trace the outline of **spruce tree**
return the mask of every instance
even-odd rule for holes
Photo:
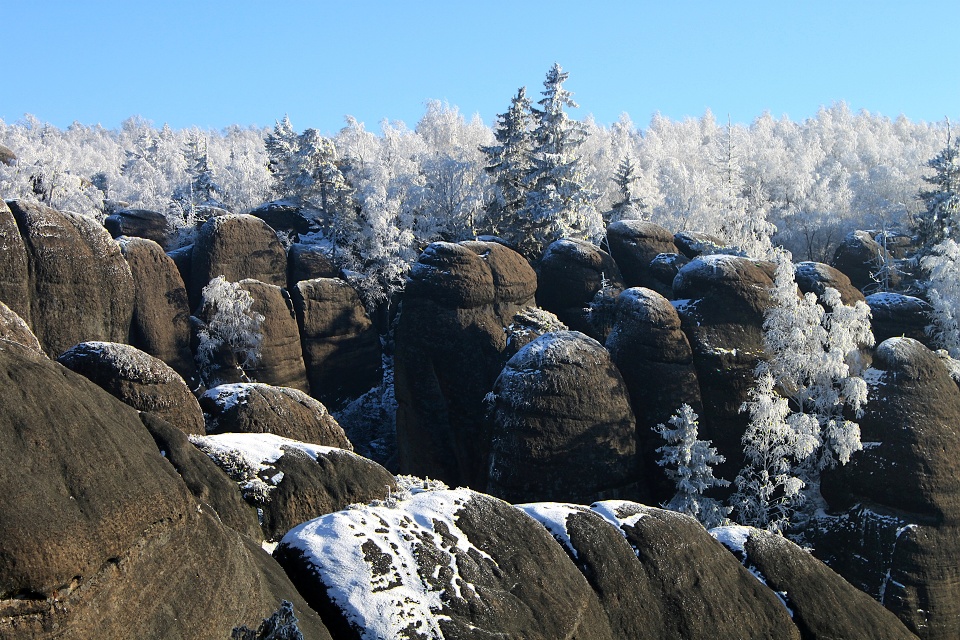
[[[612,218],[609,222],[613,222],[624,219],[636,219],[645,220],[650,216],[644,201],[637,194],[635,184],[638,178],[637,166],[631,155],[624,155],[611,179],[616,186],[619,197],[613,206]]]
[[[923,176],[924,180],[934,188],[927,190],[921,190],[919,195],[926,209],[915,217],[914,224],[918,243],[922,254],[929,254],[934,247],[947,238],[960,240],[960,141],[952,141],[948,121],[946,146],[933,158],[927,162],[927,166],[935,172],[932,176]]]
[[[508,110],[497,116],[497,123],[494,133],[497,144],[479,147],[489,160],[485,170],[493,180],[493,196],[486,207],[487,227],[493,234],[519,246],[524,231],[518,226],[518,215],[526,202],[527,190],[526,179],[530,169],[532,113],[530,100],[526,97],[526,87],[521,87],[513,99]]]

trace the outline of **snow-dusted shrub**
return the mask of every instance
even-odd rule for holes
[[[283,600],[278,610],[263,620],[255,631],[244,626],[234,628],[231,634],[231,640],[305,640],[298,626],[298,620],[294,614],[293,603]]]
[[[933,248],[933,253],[922,260],[923,267],[930,272],[927,296],[933,309],[930,315],[931,324],[925,329],[937,347],[945,349],[952,358],[960,358],[960,325],[957,320],[960,316],[960,246],[953,239],[947,239]]]
[[[200,374],[207,385],[211,387],[217,384],[217,371],[221,365],[217,355],[226,350],[233,354],[242,379],[249,381],[244,369],[253,368],[259,360],[262,337],[261,328],[264,317],[260,314],[252,311],[253,297],[238,284],[228,281],[221,275],[210,281],[202,290],[202,315],[210,319],[198,333],[199,343],[195,358]]]

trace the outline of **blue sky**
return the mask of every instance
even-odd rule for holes
[[[610,125],[625,111],[639,127],[646,127],[655,111],[671,118],[700,117],[708,107],[719,118],[748,123],[765,111],[799,120],[814,116],[819,108],[843,100],[853,109],[914,120],[960,120],[960,1],[798,1],[786,0],[707,2],[672,0],[623,2],[554,0],[381,2],[370,0],[327,2],[168,1],[159,2],[0,0],[4,31],[0,118],[11,124],[28,112],[61,128],[74,121],[114,128],[134,114],[161,125],[220,129],[231,124],[268,126],[287,113],[298,130],[313,126],[327,135],[338,131],[349,113],[375,132],[384,117],[416,125],[429,99],[444,101],[491,124],[521,85],[538,98],[546,72],[555,60],[571,73],[566,85],[581,106],[570,114]]]

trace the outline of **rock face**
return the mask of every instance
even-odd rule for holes
[[[833,571],[800,547],[781,536],[762,530],[743,527],[729,527],[745,539],[740,549],[744,562],[761,575],[769,588],[783,595],[803,638],[850,638],[865,637],[894,640],[906,640],[917,638],[892,613],[866,594],[855,588]]]
[[[587,241],[562,239],[549,244],[537,268],[538,286],[536,294],[539,306],[555,315],[570,328],[597,337],[584,312],[602,286],[604,281],[617,293],[625,287],[619,269],[611,256]]]
[[[14,166],[17,160],[16,154],[10,149],[4,145],[0,145],[0,163],[2,163],[10,166]]]
[[[311,280],[319,278],[339,278],[339,272],[325,251],[320,246],[296,243],[291,245],[287,253],[288,267],[288,290],[293,291],[297,283],[304,280]]]
[[[252,295],[253,301],[251,312],[261,314],[264,318],[261,328],[263,338],[260,347],[260,358],[256,365],[248,370],[248,374],[251,378],[263,383],[279,386],[295,388],[305,392],[309,391],[299,332],[292,301],[286,290],[277,286],[250,279],[240,280],[240,286]]]
[[[166,216],[158,212],[142,209],[124,209],[106,217],[103,224],[112,237],[117,238],[121,236],[137,237],[152,240],[162,247],[166,246],[171,230]]]
[[[441,480],[452,485],[482,488],[488,476],[490,437],[483,400],[505,363],[508,344],[506,329],[516,313],[533,302],[537,277],[523,256],[495,242],[468,242],[460,244],[434,243],[428,246],[411,270],[395,332],[395,390],[397,402],[397,436],[400,471]]]
[[[223,433],[268,433],[308,443],[351,450],[352,446],[341,428],[322,404],[298,390],[255,383],[239,383],[219,386],[209,390],[200,398],[200,405],[207,419],[207,432],[212,434]]]
[[[5,304],[0,301],[0,340],[5,340],[17,343],[42,353],[42,350],[36,337],[24,321]]]
[[[196,369],[190,346],[190,310],[185,286],[174,262],[156,242],[141,238],[122,238],[119,244],[133,276],[134,288],[134,304],[130,338],[131,344],[147,353],[164,361],[180,374],[187,382],[196,379]]]
[[[118,245],[95,220],[76,214],[59,212],[39,204],[16,200],[8,203],[17,222],[26,251],[29,277],[30,304],[29,323],[45,352],[53,358],[75,344],[89,340],[127,342],[133,310],[134,286],[130,269],[122,256]]]
[[[212,218],[202,225],[198,232],[192,253],[191,276],[188,291],[192,308],[196,309],[203,289],[214,277],[221,276],[234,283],[244,279],[252,279],[280,287],[286,286],[286,253],[279,242],[273,229],[257,217],[243,214],[229,214]]]
[[[675,245],[681,254],[691,260],[703,256],[714,255],[726,247],[720,238],[706,233],[685,231],[675,234],[673,239]]]
[[[289,202],[283,201],[271,201],[263,204],[250,211],[250,215],[261,219],[274,230],[281,231],[295,235],[299,235],[317,230],[316,224],[307,218],[303,209]]]
[[[510,502],[529,500],[587,502],[602,498],[637,497],[643,489],[638,482],[636,451],[636,427],[624,381],[601,344],[579,332],[559,332],[541,336],[523,348],[509,360],[493,386],[489,412],[492,425],[492,440],[487,491]]]
[[[669,293],[669,288],[665,288],[651,271],[651,263],[660,254],[676,254],[677,250],[672,233],[660,226],[653,223],[636,220],[621,220],[608,226],[607,239],[610,254],[618,265],[626,287],[644,287],[656,290],[663,295]]]
[[[850,278],[834,267],[821,263],[805,261],[797,263],[795,267],[795,276],[798,287],[802,293],[812,292],[818,296],[822,295],[827,287],[834,288],[840,293],[843,304],[851,306],[864,299],[863,293],[851,283]]]
[[[259,513],[263,534],[267,540],[279,540],[294,526],[325,514],[345,509],[350,505],[384,498],[397,487],[394,477],[380,465],[345,450],[309,444],[269,434],[221,434],[191,439],[193,443],[239,484],[245,500]]]
[[[87,378],[123,402],[138,410],[153,413],[188,434],[201,434],[205,433],[203,416],[199,404],[182,378],[171,368],[161,361],[129,345],[103,342],[85,342],[74,346],[62,354],[57,360],[61,364]]]
[[[274,554],[338,638],[444,637],[449,638],[505,637],[538,640],[568,639],[605,640],[615,637],[594,591],[543,527],[509,504],[465,489],[421,492],[398,498],[394,505],[372,506],[334,513],[300,525],[287,534]]]
[[[867,296],[866,301],[871,310],[871,327],[878,344],[891,337],[908,337],[919,341],[925,344],[929,344],[929,337],[926,333],[926,327],[931,324],[930,315],[933,307],[927,302],[919,298],[897,293],[882,292]]]
[[[742,464],[742,446],[740,441],[748,420],[739,410],[754,382],[754,371],[762,355],[762,326],[765,312],[771,304],[770,290],[772,286],[773,264],[723,254],[696,258],[679,272],[674,282],[675,306],[681,320],[681,325],[690,342],[703,402],[700,438],[712,441],[728,462],[718,468],[717,477],[734,477]]]
[[[613,362],[621,373],[629,393],[633,412],[637,422],[637,439],[640,467],[648,486],[654,491],[649,501],[656,504],[669,500],[676,488],[667,479],[656,462],[660,458],[655,449],[663,445],[663,440],[652,430],[657,424],[668,422],[683,404],[688,404],[698,413],[702,411],[701,396],[689,342],[681,327],[680,318],[669,300],[652,290],[638,287],[625,290],[617,299],[616,320],[612,331],[605,344]]]
[[[225,526],[197,503],[170,463],[163,458],[135,410],[119,402],[91,382],[32,351],[4,341],[0,345],[0,375],[6,382],[0,401],[0,534],[5,558],[0,565],[0,636],[22,638],[58,637],[67,638],[224,638],[239,624],[254,625],[277,608],[281,599],[293,601],[304,632],[312,637],[329,638],[328,633],[275,564],[251,542]],[[217,594],[211,599],[196,594]]]
[[[836,249],[831,265],[848,276],[853,286],[863,291],[877,286],[877,274],[884,264],[892,261],[892,256],[865,231],[854,231],[847,235]]]
[[[865,450],[854,455],[848,464],[823,477],[822,492],[836,515],[821,519],[813,541],[817,555],[857,587],[879,599],[904,622],[909,629],[923,638],[954,638],[960,636],[960,585],[955,578],[960,550],[960,476],[955,469],[960,451],[960,392],[940,359],[920,343],[908,338],[890,338],[877,347],[872,369],[865,372],[871,391],[864,415],[859,421]]]
[[[0,300],[29,325],[31,305],[27,256],[23,241],[12,213],[5,202],[0,201]]]
[[[311,394],[336,411],[349,400],[357,397],[378,384],[382,374],[382,360],[379,334],[367,314],[355,290],[343,280],[331,278],[320,278],[299,281],[291,292],[302,343],[302,350]]]

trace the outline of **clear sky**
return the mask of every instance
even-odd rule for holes
[[[268,126],[287,113],[298,131],[312,126],[329,135],[339,130],[349,113],[378,133],[381,119],[401,120],[414,127],[429,99],[442,100],[491,125],[521,85],[538,99],[545,73],[556,60],[571,75],[565,86],[581,106],[570,115],[610,124],[626,111],[638,126],[645,128],[656,111],[673,119],[701,116],[708,107],[720,119],[748,123],[766,111],[798,121],[815,115],[819,107],[843,100],[854,110],[928,121],[960,117],[960,0],[774,0],[752,1],[459,0],[402,2],[359,0],[283,2],[232,0],[101,1],[0,0],[2,31],[0,118],[11,124],[28,112],[61,128],[74,121],[114,128],[134,114],[160,125],[221,129],[231,124]]]

